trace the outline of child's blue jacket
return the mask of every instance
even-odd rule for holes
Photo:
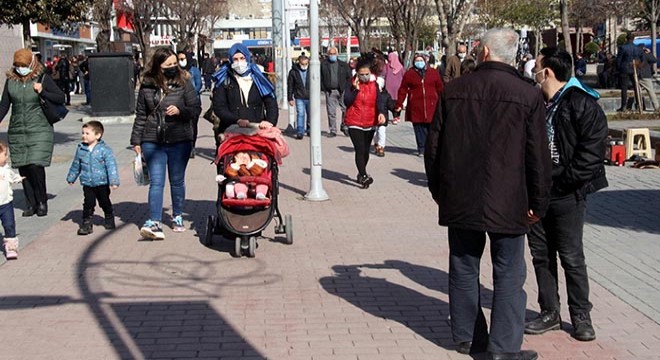
[[[76,153],[67,176],[67,183],[74,183],[79,175],[81,185],[93,187],[105,185],[115,186],[119,186],[120,182],[115,158],[111,149],[107,146],[103,140],[99,140],[90,153],[88,144],[80,143],[77,148]]]

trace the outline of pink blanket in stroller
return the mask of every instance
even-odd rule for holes
[[[256,151],[271,155],[277,161],[278,165],[282,165],[282,158],[288,156],[289,152],[289,147],[281,133],[281,129],[274,127],[267,129],[258,129],[256,133],[252,135],[248,135],[237,133],[233,133],[229,132],[225,133],[225,139],[219,147],[218,156],[215,161],[217,164],[222,156],[240,151]]]

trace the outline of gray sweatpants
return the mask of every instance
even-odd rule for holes
[[[326,106],[328,118],[328,125],[330,133],[337,133],[337,124],[336,120],[337,108],[341,109],[342,117],[342,125],[344,120],[346,108],[343,97],[344,93],[337,90],[332,90],[330,93],[326,92]]]

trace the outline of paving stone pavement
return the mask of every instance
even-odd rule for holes
[[[79,136],[81,112],[75,112],[58,125],[54,165],[47,170],[51,209],[47,218],[18,218],[18,230],[24,245],[17,260],[0,265],[0,338],[4,339],[0,359],[189,359],[356,359],[470,359],[455,352],[448,321],[448,251],[446,230],[437,226],[436,208],[426,189],[422,158],[412,156],[414,145],[411,125],[390,126],[385,158],[371,157],[368,168],[376,181],[367,191],[356,187],[352,148],[348,137],[323,138],[323,186],[331,198],[323,203],[302,200],[309,187],[309,141],[289,139],[291,154],[280,169],[280,210],[293,216],[294,244],[286,246],[270,225],[260,239],[256,259],[230,257],[231,243],[219,241],[210,249],[200,244],[207,216],[215,212],[215,169],[210,165],[214,145],[209,125],[201,120],[197,157],[190,162],[187,175],[186,233],[173,233],[167,226],[165,242],[141,241],[137,229],[145,219],[147,188],[134,185],[129,169],[132,153],[127,148],[131,124],[107,124],[105,139],[115,149],[121,169],[122,186],[112,194],[118,220],[116,231],[103,230],[99,216],[92,236],[75,235],[81,214],[82,192],[79,185],[67,186],[64,177]],[[571,339],[568,311],[563,309],[564,329],[539,336],[526,336],[523,347],[538,350],[542,359],[660,359],[660,332],[658,267],[660,189],[657,170],[638,170],[612,167],[607,169],[611,187],[590,197],[585,239],[597,340],[586,344]],[[488,313],[492,290],[491,267],[486,255],[482,269],[482,303]],[[528,317],[538,310],[533,270],[528,260]],[[19,210],[21,194],[17,188],[16,195]],[[288,117],[282,111],[281,128]],[[3,122],[0,134],[7,133]]]

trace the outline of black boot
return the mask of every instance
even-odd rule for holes
[[[36,214],[34,207],[30,206],[29,206],[23,211],[22,216],[25,217],[30,217]]]
[[[104,226],[106,230],[112,230],[116,228],[114,216],[112,215],[106,215],[104,221]]]
[[[78,230],[77,234],[80,235],[85,235],[92,234],[93,232],[93,225],[91,219],[87,218],[88,219],[83,219],[83,221]]]
[[[555,330],[559,330],[561,326],[561,320],[559,310],[542,310],[537,318],[525,324],[525,334],[533,334],[535,335],[542,334],[548,331]]]
[[[596,338],[595,331],[592,325],[591,319],[589,313],[579,313],[571,316],[573,327],[573,332],[572,336],[576,339],[582,341],[591,341]]]
[[[46,203],[39,203],[37,207],[36,214],[40,217],[46,216],[48,212],[48,208]]]

